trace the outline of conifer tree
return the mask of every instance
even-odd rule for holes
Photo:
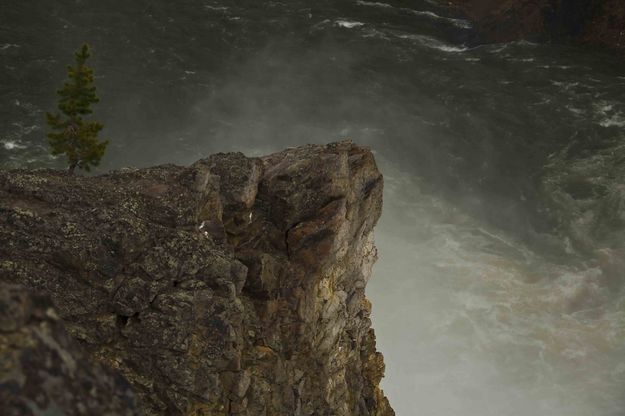
[[[105,152],[108,141],[98,141],[98,134],[104,126],[100,123],[95,121],[86,121],[82,117],[92,113],[91,105],[99,102],[93,77],[93,70],[85,64],[90,55],[90,46],[84,43],[75,53],[75,66],[67,65],[68,78],[62,89],[57,92],[60,97],[58,105],[61,114],[57,113],[46,113],[47,122],[52,130],[47,136],[49,140],[52,155],[66,154],[69,174],[73,174],[76,167],[90,172],[91,166],[97,166]]]

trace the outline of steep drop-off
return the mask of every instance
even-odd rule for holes
[[[372,231],[381,213],[383,181],[370,151],[346,142],[324,146],[306,146],[259,158],[248,158],[239,153],[217,154],[186,167],[167,165],[143,169],[127,169],[96,177],[72,177],[62,172],[46,170],[0,170],[0,281],[22,285],[50,296],[68,331],[96,361],[119,372],[131,383],[145,415],[394,415],[379,386],[384,371],[383,356],[375,350],[375,338],[369,318],[371,307],[364,293],[376,255]],[[8,394],[25,394],[14,387]]]

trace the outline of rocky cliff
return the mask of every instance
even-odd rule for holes
[[[376,257],[372,231],[381,213],[383,180],[369,151],[347,142],[322,146],[306,146],[259,158],[248,158],[239,153],[214,155],[187,167],[168,165],[144,169],[128,169],[96,177],[71,177],[62,172],[46,170],[0,171],[0,282],[15,284],[49,295],[66,329],[97,365],[120,373],[132,386],[144,415],[394,415],[379,386],[384,371],[383,356],[377,352],[365,287]],[[36,370],[32,367],[9,391],[2,383],[3,396],[22,397]],[[2,361],[19,346],[0,344]],[[64,409],[64,402],[49,400],[47,409]],[[34,357],[28,366],[45,365],[44,357]],[[31,409],[22,414],[49,414]],[[1,406],[11,406],[12,402],[3,400]],[[114,410],[107,414],[125,414]]]
[[[122,376],[93,362],[73,339],[69,337],[47,297],[30,293],[22,286],[0,284],[0,413],[4,416],[45,415],[122,415],[127,416],[138,415],[135,399],[129,385]]]
[[[480,34],[488,40],[500,42],[521,39],[537,41],[552,40],[573,40],[625,50],[625,2],[618,0],[449,0],[450,4],[474,21]]]

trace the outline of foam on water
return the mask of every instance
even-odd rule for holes
[[[334,25],[341,27],[349,29],[355,28],[359,27],[364,26],[364,23],[356,21],[342,20],[336,20]]]
[[[612,416],[622,409],[621,390],[625,374],[615,370],[613,356],[624,350],[625,327],[620,320],[625,314],[610,303],[607,289],[602,286],[598,268],[578,269],[552,263],[513,238],[489,228],[435,197],[419,192],[419,182],[381,159],[380,164],[385,177],[385,213],[376,235],[380,259],[371,282],[374,306],[392,301],[394,314],[385,317],[383,311],[374,310],[374,321],[380,347],[385,354],[388,370],[395,378],[383,383],[399,415],[527,416],[532,415],[567,416]],[[395,319],[403,319],[401,330],[406,345],[388,344],[384,340],[398,337],[387,332],[397,331]],[[412,275],[401,278],[401,284],[384,278],[400,270]],[[413,391],[410,399],[400,396],[396,386]]]
[[[551,69],[553,68],[558,69],[567,70],[572,68],[572,66],[564,65],[541,65],[540,67],[544,69]]]
[[[420,44],[428,48],[434,49],[449,53],[454,53],[465,52],[470,48],[447,44],[437,39],[427,36],[423,35],[407,34],[401,34],[396,36],[399,38],[418,42]]]
[[[468,29],[472,28],[472,24],[466,20],[461,19],[457,19],[441,16],[435,13],[428,11],[421,11],[409,9],[401,9],[416,15],[425,16],[430,18],[447,22],[457,27],[464,29]]]
[[[363,38],[373,38],[385,40],[385,41],[389,41],[390,39],[389,35],[381,31],[374,28],[369,27],[364,30],[363,35],[362,33]]]
[[[0,51],[6,50],[10,48],[18,48],[21,46],[17,44],[6,43],[1,45],[0,46]]]
[[[584,110],[583,110],[569,105],[565,107],[572,113],[579,116],[583,115],[585,113]]]
[[[224,6],[205,5],[204,5],[204,8],[210,10],[216,11],[220,11],[224,12],[228,10],[229,10],[229,8]]]
[[[600,126],[608,128],[609,127],[625,127],[625,116],[619,111],[615,108],[615,103],[602,100],[597,102],[594,106],[596,118]]]
[[[625,127],[625,118],[622,114],[616,114],[600,121],[599,125],[603,127]]]
[[[26,146],[19,141],[17,140],[0,140],[0,142],[6,150],[13,150],[24,149],[28,147]]]
[[[559,87],[565,91],[571,90],[575,88],[580,85],[579,82],[566,82],[556,81],[552,81],[552,84],[558,87]]]
[[[362,6],[376,7],[387,8],[395,8],[391,5],[386,3],[377,2],[373,2],[367,1],[359,0],[355,3]]]
[[[355,3],[361,6],[382,8],[387,9],[395,9],[399,12],[413,14],[413,15],[422,16],[437,20],[446,22],[452,24],[457,27],[464,29],[468,29],[472,28],[471,23],[466,20],[462,19],[458,19],[442,16],[430,11],[425,11],[417,10],[406,8],[397,8],[387,3],[375,2],[359,0]]]

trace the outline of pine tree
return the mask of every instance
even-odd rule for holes
[[[67,154],[69,174],[73,174],[76,167],[90,172],[91,166],[97,166],[105,152],[108,141],[98,141],[98,134],[104,126],[100,123],[95,121],[85,121],[82,116],[92,114],[91,105],[99,102],[93,80],[93,70],[85,64],[90,55],[90,46],[85,44],[75,52],[75,66],[67,66],[68,78],[61,90],[57,91],[60,97],[58,108],[62,114],[54,113],[46,113],[47,122],[52,130],[47,136],[49,140],[52,155]]]

